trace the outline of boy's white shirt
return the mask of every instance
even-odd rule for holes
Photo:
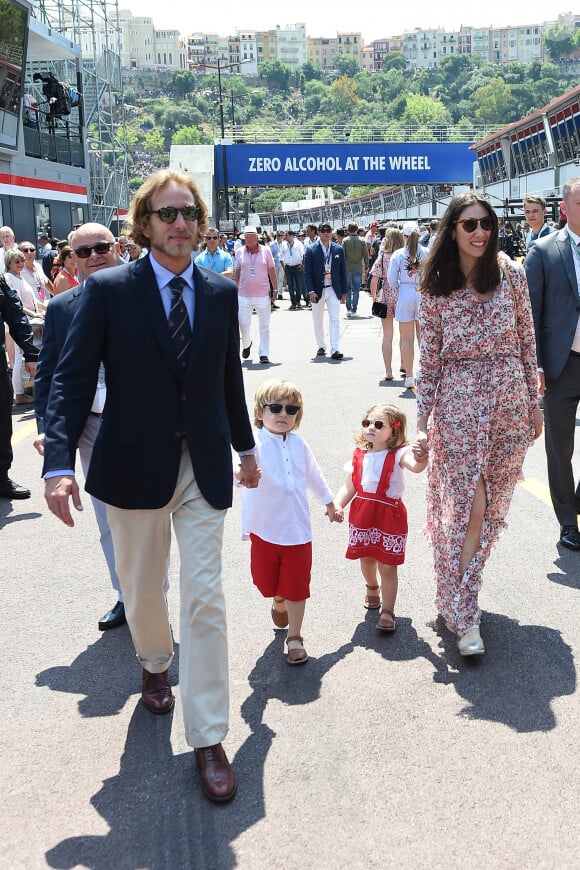
[[[333,495],[326,482],[310,448],[301,436],[294,432],[288,432],[285,439],[282,435],[273,434],[264,428],[255,432],[256,458],[262,473],[258,487],[254,489],[242,488],[242,538],[247,540],[252,533],[269,542],[281,545],[295,545],[311,542],[312,535],[307,492],[310,492],[323,506],[333,501]]]

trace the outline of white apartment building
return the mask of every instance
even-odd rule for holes
[[[243,75],[257,75],[258,71],[258,59],[256,31],[246,31],[236,30],[236,34],[239,38],[240,48],[240,62],[242,66]]]
[[[307,59],[307,46],[306,25],[303,23],[288,24],[284,27],[277,27],[275,32],[276,38],[276,57],[280,62],[285,64],[294,72],[306,63]]]

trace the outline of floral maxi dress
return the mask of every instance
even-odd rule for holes
[[[534,437],[533,411],[537,405],[537,369],[534,329],[524,269],[511,261],[503,267],[509,272],[512,287],[503,275],[491,301],[481,301],[467,289],[453,291],[449,297],[422,296],[421,305],[421,370],[417,382],[418,415],[430,414],[426,534],[433,550],[437,588],[436,605],[444,619],[461,634],[479,624],[478,596],[483,569],[492,547],[506,525],[505,519],[527,450]],[[485,483],[487,502],[479,548],[461,578],[459,562],[475,491],[480,475]]]

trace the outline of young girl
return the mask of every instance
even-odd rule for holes
[[[270,379],[259,387],[255,396],[254,421],[258,431],[256,435],[257,461],[262,472],[259,487],[243,490],[242,539],[251,539],[251,570],[253,581],[264,597],[273,597],[272,618],[278,629],[288,626],[287,647],[287,662],[292,665],[304,664],[308,658],[301,633],[306,601],[309,596],[312,556],[312,537],[307,494],[308,489],[326,506],[326,512],[331,522],[335,520],[335,509],[331,492],[308,445],[296,432],[303,415],[302,395],[294,384],[280,379]],[[242,479],[241,472],[236,472],[238,482]]]
[[[389,404],[379,404],[370,408],[362,421],[362,430],[355,435],[356,446],[347,479],[335,497],[336,513],[353,500],[349,516],[349,543],[345,558],[359,559],[367,590],[363,605],[368,609],[380,609],[381,599],[378,593],[377,570],[381,580],[382,607],[377,628],[383,631],[394,631],[396,627],[394,610],[398,585],[397,566],[404,562],[408,526],[406,509],[401,499],[404,491],[403,468],[419,474],[428,465],[426,460],[417,461],[406,441],[406,417],[397,407]]]

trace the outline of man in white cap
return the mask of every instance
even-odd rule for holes
[[[270,322],[271,311],[270,298],[270,289],[276,287],[276,271],[273,257],[269,249],[258,243],[258,231],[256,227],[248,226],[244,228],[245,245],[236,251],[235,260],[235,279],[238,286],[239,320],[242,342],[242,359],[249,359],[252,344],[251,335],[251,324],[253,309],[257,312],[259,325],[259,360],[261,364],[269,364]]]

